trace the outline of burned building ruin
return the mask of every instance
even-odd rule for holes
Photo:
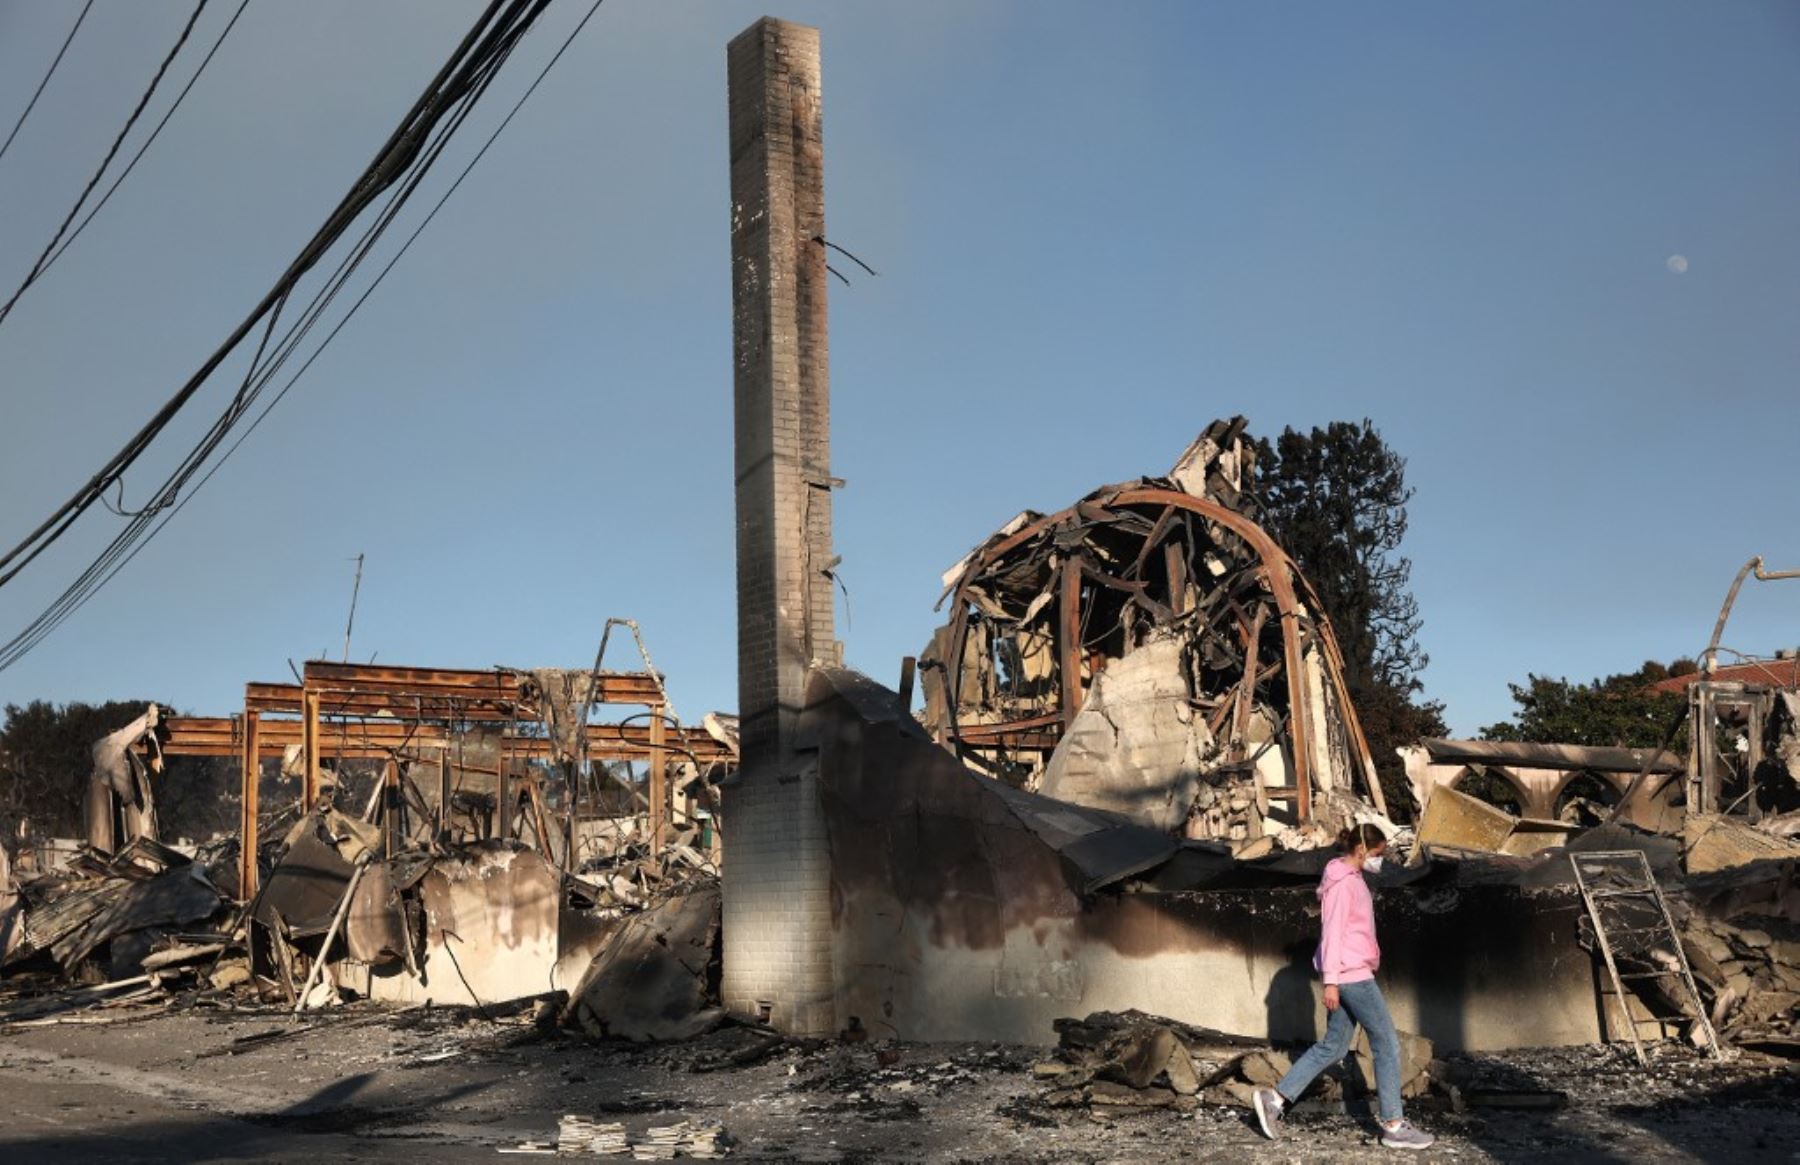
[[[744,767],[724,793],[731,838],[723,865],[725,1006],[799,1035],[861,1029],[903,1039],[1045,1039],[1055,1018],[1106,1009],[1149,1011],[1219,1031],[1294,1038],[1315,1023],[1310,958],[1317,928],[1313,888],[1336,826],[1374,820],[1418,859],[1388,876],[1380,903],[1390,997],[1400,1025],[1453,1050],[1593,1042],[1651,1018],[1679,1028],[1695,1011],[1646,1013],[1642,1001],[1606,1000],[1571,852],[1668,849],[1629,822],[1583,832],[1499,823],[1500,844],[1430,845],[1394,825],[1343,679],[1344,662],[1317,594],[1257,520],[1250,443],[1241,417],[1209,425],[1166,474],[1101,488],[1062,511],[1018,515],[944,575],[948,619],[894,690],[844,666],[831,617],[830,495],[839,484],[829,457],[818,42],[816,31],[765,19],[734,41],[730,53],[740,695],[745,727]],[[1793,894],[1714,890],[1694,895],[1689,920],[1715,937],[1750,916],[1796,919]],[[1668,765],[1656,761],[1656,788],[1624,791],[1646,814],[1668,807]],[[915,675],[926,707],[912,710]]]
[[[1345,681],[1345,660],[1318,594],[1260,520],[1249,422],[1237,415],[1208,424],[1165,473],[1100,487],[1060,509],[1019,513],[943,574],[942,623],[893,689],[845,665],[835,619],[831,456],[820,56],[817,30],[765,18],[728,46],[738,712],[683,726],[655,668],[586,668],[418,668],[310,661],[287,683],[247,683],[243,711],[223,718],[146,715],[95,745],[85,845],[62,874],[30,878],[0,909],[0,962],[73,980],[106,966],[87,999],[133,998],[177,981],[198,991],[239,991],[298,1013],[344,1000],[471,1006],[555,996],[556,1019],[597,1035],[649,1040],[687,1037],[732,1013],[762,1033],[1041,1044],[1076,1016],[1147,1011],[1226,1042],[1301,1040],[1316,1032],[1314,887],[1341,826],[1377,823],[1406,857],[1378,877],[1386,988],[1399,1026],[1446,1051],[1593,1043],[1650,1027],[1718,1047],[1717,1035],[1777,1048],[1795,1044],[1800,945],[1792,787],[1800,771],[1800,672],[1707,670],[1690,682],[1690,753],[1430,739],[1405,753],[1411,804],[1389,805]],[[238,757],[244,783],[236,845],[180,849],[157,838],[152,779],[164,756]],[[1611,944],[1582,871],[1624,855],[1676,903],[1668,941]],[[1457,787],[1479,773],[1517,793],[1517,814],[1481,802]],[[266,763],[285,774],[281,806],[264,803]],[[1600,792],[1565,815],[1575,785]],[[1620,971],[1655,986],[1620,991]]]
[[[1210,425],[1165,476],[1104,487],[1056,514],[1021,513],[944,576],[952,614],[920,659],[927,729],[966,763],[1020,788],[1120,814],[1164,832],[1267,851],[1266,839],[1285,838],[1286,848],[1309,848],[1347,823],[1385,815],[1384,795],[1344,681],[1343,658],[1321,604],[1294,562],[1254,520],[1252,451],[1241,416]]]

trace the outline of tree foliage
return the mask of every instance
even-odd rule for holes
[[[1423,620],[1410,588],[1411,561],[1399,552],[1407,531],[1407,505],[1414,493],[1405,481],[1405,463],[1367,419],[1359,423],[1337,422],[1305,433],[1286,428],[1273,443],[1258,442],[1257,481],[1265,528],[1285,548],[1318,593],[1344,654],[1346,683],[1380,773],[1390,808],[1400,817],[1411,802],[1396,748],[1446,732],[1441,704],[1423,699],[1420,674],[1429,662],[1417,639]]]
[[[1508,684],[1517,711],[1511,719],[1481,729],[1481,738],[1490,740],[1645,748],[1660,746],[1671,725],[1684,715],[1687,701],[1680,695],[1653,691],[1651,685],[1672,675],[1690,674],[1696,668],[1691,660],[1678,660],[1668,665],[1648,660],[1637,670],[1580,683],[1531,674],[1524,685]]]

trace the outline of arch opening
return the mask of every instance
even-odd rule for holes
[[[1450,786],[1458,791],[1491,805],[1515,816],[1523,816],[1524,795],[1511,780],[1486,768],[1470,767]]]
[[[1584,827],[1590,827],[1601,824],[1621,800],[1621,792],[1614,784],[1592,773],[1582,772],[1576,774],[1564,783],[1556,798],[1553,815],[1556,820]]]

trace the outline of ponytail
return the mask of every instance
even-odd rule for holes
[[[1371,823],[1362,823],[1349,826],[1339,832],[1336,840],[1337,848],[1345,854],[1353,853],[1360,846],[1372,850],[1385,844],[1388,840],[1386,835],[1379,826]]]

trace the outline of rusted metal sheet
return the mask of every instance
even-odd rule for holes
[[[882,862],[881,882],[918,891],[907,895],[920,908],[962,913],[1008,908],[989,891],[980,893],[983,904],[957,894],[954,901],[937,902],[930,888],[972,879],[986,882],[1026,836],[1048,862],[1039,870],[1073,895],[1089,892],[1164,862],[1178,850],[1175,839],[1121,815],[1025,791],[968,770],[936,746],[911,717],[898,715],[894,694],[851,669],[814,667],[799,736],[803,748],[818,748],[824,796],[834,812],[866,833],[867,851],[853,841],[834,849],[847,873],[863,859]],[[881,736],[869,735],[869,726],[880,726]]]
[[[375,981],[376,998],[400,1001],[475,1004],[498,1002],[546,993],[556,988],[560,948],[561,876],[540,854],[517,844],[496,841],[463,848],[434,862],[419,884],[424,911],[424,947],[418,976],[392,975]]]

